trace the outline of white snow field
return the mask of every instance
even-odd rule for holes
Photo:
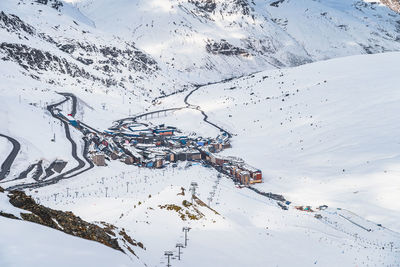
[[[176,253],[175,244],[184,241],[182,227],[190,225],[189,242],[180,261],[173,259],[173,266],[246,266],[291,266],[338,266],[399,266],[399,238],[398,229],[398,165],[399,125],[398,121],[399,95],[395,85],[399,83],[395,68],[400,56],[399,52],[378,55],[358,56],[325,61],[294,68],[263,72],[222,84],[203,87],[193,93],[188,102],[193,105],[198,105],[209,115],[209,119],[233,133],[233,148],[225,151],[226,155],[239,156],[264,172],[264,183],[256,186],[266,192],[280,193],[293,202],[288,211],[281,210],[275,202],[246,189],[238,189],[229,177],[217,178],[217,171],[198,165],[186,168],[184,162],[176,168],[169,167],[163,170],[140,169],[117,162],[110,162],[107,167],[93,169],[73,179],[60,181],[57,185],[26,191],[42,204],[55,209],[71,210],[87,221],[106,221],[127,229],[130,235],[145,245],[147,251],[138,251],[138,258],[150,266],[166,266],[164,251],[172,250]],[[160,206],[174,204],[184,209],[182,202],[191,199],[187,191],[193,181],[199,183],[199,198],[208,204],[208,198],[214,193],[210,205],[218,214],[205,207],[197,207],[204,216],[198,220],[181,220],[177,211],[161,209]],[[175,121],[188,132],[217,133],[211,126],[202,123],[202,115],[188,116],[195,110],[189,109],[176,112],[165,117],[146,121],[156,124],[164,121],[171,124]],[[164,99],[155,107],[182,106],[185,93]],[[329,206],[328,210],[309,213],[294,209],[294,205],[311,205],[314,209],[323,203]],[[110,119],[119,114],[118,106],[110,106],[109,113],[103,114]],[[85,117],[95,119],[94,111],[84,107]],[[186,196],[179,195],[182,186],[186,189]],[[95,102],[96,95],[87,101]],[[314,214],[320,214],[322,218],[316,219]]]
[[[57,184],[36,190],[28,191],[42,204],[56,209],[71,210],[84,219],[91,221],[105,220],[128,230],[129,234],[144,244],[146,251],[137,251],[139,258],[149,266],[166,266],[164,251],[172,250],[175,254],[172,266],[310,266],[315,264],[321,266],[398,266],[399,262],[400,235],[363,219],[348,211],[332,208],[314,213],[303,212],[291,208],[287,211],[280,209],[274,201],[259,195],[245,188],[236,188],[232,180],[224,176],[219,179],[216,171],[199,165],[185,168],[185,163],[179,164],[177,168],[169,167],[163,170],[138,169],[114,162],[107,168],[98,168],[79,179],[65,180]],[[192,181],[198,182],[198,197],[208,204],[208,199],[214,191],[210,206],[217,214],[206,207],[196,206],[204,216],[198,220],[180,219],[180,214],[173,210],[160,209],[161,206],[174,204],[184,209],[182,202],[186,200],[190,202],[189,188]],[[186,226],[191,227],[187,246],[183,251],[181,261],[176,259],[177,251],[175,244],[184,242],[184,235],[181,229]],[[182,186],[186,189],[185,196],[180,195]],[[322,219],[313,218],[315,214],[322,214]],[[186,209],[193,214],[198,214],[192,209]]]
[[[400,232],[400,115],[400,93],[398,85],[400,80],[397,69],[400,53],[386,53],[388,54],[349,57],[310,64],[290,69],[263,72],[227,83],[201,88],[192,95],[191,104],[198,105],[209,115],[210,121],[222,125],[229,131],[234,133],[232,149],[223,152],[227,154],[241,157],[263,171],[264,183],[256,186],[267,191],[281,193],[294,202],[313,205],[326,204],[349,209],[364,217],[385,225]]]
[[[86,240],[68,235],[60,231],[54,230],[37,224],[15,220],[0,217],[0,248],[0,266],[14,267],[31,266],[41,266],[45,267],[62,266],[100,266],[109,267],[110,265],[118,267],[123,267],[134,266],[130,259],[122,253],[95,242]]]

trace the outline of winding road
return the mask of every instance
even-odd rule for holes
[[[208,115],[202,110],[200,106],[197,106],[189,103],[189,98],[192,94],[198,90],[203,87],[208,86],[216,83],[209,83],[211,84],[200,85],[196,86],[196,88],[192,90],[188,93],[184,99],[184,101],[187,106],[187,108],[189,108],[197,110],[203,115],[203,121],[218,129],[222,132],[225,132],[228,136],[230,139],[232,136],[232,134],[218,125],[208,120]],[[221,83],[226,82],[230,80],[232,80],[232,78],[230,79],[219,82]]]
[[[13,148],[11,152],[5,160],[1,166],[0,175],[0,181],[6,178],[10,171],[12,165],[15,160],[15,159],[19,152],[21,147],[19,142],[13,138],[3,134],[0,134],[0,138],[1,137],[8,139],[8,141],[12,143],[13,147]]]
[[[85,166],[85,162],[80,158],[78,157],[77,152],[77,146],[76,142],[72,139],[70,132],[69,124],[64,120],[61,119],[58,115],[54,113],[54,108],[59,105],[69,100],[70,99],[72,99],[72,106],[71,115],[74,116],[76,115],[76,97],[71,94],[61,93],[59,94],[63,95],[66,99],[58,103],[51,105],[50,104],[47,108],[48,110],[54,118],[58,119],[64,126],[65,133],[66,137],[71,144],[71,153],[73,158],[78,162],[78,166],[70,170],[66,173],[64,175],[68,173],[68,174],[81,169]]]
[[[228,78],[230,79],[225,79],[221,81],[209,83],[201,85],[195,85],[194,89],[188,92],[184,99],[184,103],[187,105],[183,107],[170,108],[153,111],[151,111],[144,113],[136,115],[136,116],[124,118],[116,121],[117,125],[119,126],[127,120],[135,121],[138,119],[152,115],[165,112],[171,111],[175,111],[185,109],[193,109],[199,111],[203,116],[203,121],[222,132],[226,133],[230,139],[233,135],[222,127],[208,120],[208,115],[202,110],[200,106],[194,105],[190,103],[189,104],[189,99],[192,94],[203,87],[208,86],[214,84],[227,82],[234,79],[235,78]],[[154,100],[159,99],[164,97],[159,97]],[[239,77],[234,77],[237,78],[241,78]]]
[[[86,155],[88,150],[89,144],[84,138],[85,145],[84,146],[83,157],[85,161],[81,159],[78,155],[77,150],[77,145],[71,136],[69,123],[55,112],[58,106],[70,100],[72,101],[72,106],[70,114],[74,117],[77,111],[77,100],[76,96],[70,93],[58,93],[66,98],[58,103],[52,104],[47,106],[47,109],[53,117],[59,120],[63,124],[67,140],[71,143],[71,154],[72,156],[78,164],[77,166],[67,171],[52,178],[45,180],[38,181],[34,183],[22,184],[9,187],[7,190],[21,190],[29,188],[37,188],[48,185],[57,183],[58,181],[71,178],[83,173],[93,168],[95,166]],[[83,169],[86,165],[85,160],[89,166],[85,169]]]
[[[200,106],[191,104],[189,100],[193,93],[204,87],[215,84],[228,82],[234,79],[240,78],[245,76],[239,76],[241,77],[236,77],[225,79],[221,81],[209,83],[201,85],[195,85],[195,88],[188,92],[184,99],[185,107],[182,107],[163,109],[149,112],[126,118],[116,121],[119,126],[126,120],[136,121],[137,119],[154,114],[170,111],[186,109],[193,109],[199,111],[203,116],[203,121],[214,127],[227,134],[229,138],[232,138],[232,133],[229,132],[222,127],[208,120],[208,115],[202,110]],[[270,199],[277,201],[279,207],[285,210],[287,208],[285,204],[286,200],[284,196],[270,192],[267,193],[260,190],[251,186],[247,189],[251,190],[257,194]],[[153,104],[157,100],[165,97],[160,97],[153,100]],[[255,75],[254,74],[249,75]]]

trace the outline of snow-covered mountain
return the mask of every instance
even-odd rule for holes
[[[0,52],[2,56],[2,61],[9,61],[17,63],[24,75],[52,86],[72,86],[77,85],[83,90],[87,91],[100,90],[104,91],[117,90],[130,92],[132,97],[139,95],[155,95],[147,87],[150,82],[154,87],[154,92],[158,94],[162,91],[161,84],[180,84],[161,72],[157,63],[152,57],[136,48],[133,42],[98,31],[92,22],[76,9],[68,4],[57,1],[53,2],[41,1],[2,1],[0,15],[0,30],[1,37]]]
[[[74,266],[165,266],[170,251],[173,266],[400,266],[399,152],[399,95],[396,85],[400,82],[397,74],[400,46],[400,18],[397,1],[323,0],[1,0],[0,6],[0,236],[9,239],[24,233],[11,241],[0,238],[0,266],[41,265],[44,257],[24,258],[26,251],[55,255],[45,263],[53,267],[54,256],[64,260],[74,256]],[[125,247],[124,254],[101,245],[21,221],[21,213],[55,229],[77,236],[65,227],[57,214],[67,214],[67,221],[78,220],[79,231],[94,225],[116,225],[104,237],[112,242],[128,242],[135,247],[130,235],[144,244],[140,248]],[[16,190],[24,190],[36,202],[23,211],[10,206],[12,196],[23,194]],[[237,174],[248,178],[249,171],[262,171],[264,183],[247,186],[239,184]],[[36,249],[33,240],[44,235],[46,244]],[[169,140],[159,136],[172,133]]]
[[[235,0],[185,1],[181,0],[161,1],[132,1],[120,0],[111,2],[104,0],[94,1],[88,0],[64,2],[60,1],[6,0],[1,2],[1,51],[3,60],[10,60],[18,63],[24,69],[26,74],[50,84],[56,83],[62,86],[79,83],[84,90],[119,88],[136,94],[153,96],[182,90],[183,86],[190,83],[204,83],[272,68],[295,66],[314,61],[349,55],[395,51],[400,48],[399,15],[381,5],[359,1],[255,1]],[[45,72],[57,73],[57,77],[45,76]],[[151,85],[151,89],[143,89]]]
[[[191,80],[196,79],[200,69],[204,76],[213,78],[210,72],[218,72],[225,77],[268,68],[298,65],[317,60],[366,53],[376,53],[397,50],[399,46],[399,33],[398,14],[374,3],[367,3],[363,1],[311,1],[307,0],[293,1],[256,1],[232,0],[188,1],[184,0],[162,1],[131,1],[119,0],[110,5],[108,1],[83,0],[75,3],[82,11],[93,20],[98,28],[108,32],[118,33],[134,40],[137,46],[165,64],[169,64],[186,75],[193,73]]]

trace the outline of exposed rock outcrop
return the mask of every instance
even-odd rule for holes
[[[103,44],[99,43],[93,43],[92,35],[87,31],[88,38],[83,38],[78,40],[60,36],[53,38],[37,29],[16,15],[7,13],[0,11],[0,29],[3,29],[10,34],[18,37],[23,43],[17,41],[0,43],[0,59],[6,61],[13,61],[19,64],[26,72],[25,74],[42,81],[60,85],[64,84],[65,78],[47,80],[48,75],[43,72],[48,72],[66,75],[71,77],[80,83],[81,79],[85,79],[88,84],[96,83],[102,86],[128,88],[144,75],[151,75],[160,70],[157,63],[153,58],[136,48],[133,43],[112,39],[107,43]],[[60,7],[57,3],[63,4],[57,1],[41,0],[37,3]],[[39,39],[46,46],[40,46],[28,44],[24,41]],[[126,72],[135,73],[136,79],[130,77],[128,81],[121,74]],[[58,26],[53,29],[59,30]],[[90,69],[85,67],[90,65]],[[41,78],[46,76],[46,80]]]
[[[37,0],[34,2],[40,3],[38,4],[48,5],[57,10],[61,10],[60,9],[63,5],[63,3],[61,1],[57,0]]]
[[[216,9],[216,5],[215,0],[189,0],[189,2],[193,4],[198,8],[206,12],[212,13],[210,12],[212,12]]]
[[[136,256],[134,249],[135,248],[145,249],[142,243],[135,240],[128,235],[124,229],[120,229],[110,224],[104,222],[96,223],[90,223],[83,220],[71,212],[67,212],[51,209],[38,204],[29,196],[27,196],[23,191],[11,191],[8,195],[10,203],[17,208],[28,211],[27,213],[21,213],[20,215],[23,220],[40,224],[58,230],[71,235],[101,243],[107,246],[125,253],[131,253]],[[0,213],[1,216],[13,219],[19,219],[14,214]],[[4,189],[0,188],[0,192],[4,192]]]
[[[245,49],[238,47],[236,47],[229,43],[225,40],[222,40],[218,42],[214,41],[209,41],[206,47],[207,52],[213,54],[219,54],[229,56],[244,56],[248,58],[249,54]]]

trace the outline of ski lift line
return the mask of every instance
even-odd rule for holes
[[[357,235],[357,233],[353,233],[346,231],[343,229],[342,229],[333,223],[336,223],[333,221],[329,221],[325,219],[321,220],[319,220],[327,226],[335,230],[336,231],[342,232],[344,234],[353,238]],[[374,242],[374,241],[370,239],[370,242],[366,241],[368,239],[364,238],[358,238],[357,240],[362,243],[366,245],[372,246],[372,245],[376,246],[378,244],[371,243]],[[342,237],[335,236],[335,235],[323,232],[322,233],[338,239],[342,239]],[[337,213],[336,215],[338,215]]]
[[[372,230],[373,229],[369,229],[357,223],[346,217],[341,214],[338,214],[339,216],[345,219],[351,223],[367,231],[367,232],[371,232]]]
[[[254,198],[245,194],[241,192],[235,191],[236,187],[234,187],[222,184],[218,184],[221,186],[219,187],[223,187],[229,191],[234,192],[236,194],[246,197],[246,198],[254,200],[264,204],[269,203],[262,200]],[[205,179],[211,181],[212,179],[207,177],[203,179]],[[272,199],[269,200],[272,202],[277,202]],[[258,194],[253,191],[251,192],[253,192],[258,195]]]
[[[371,224],[375,225],[377,224],[367,219],[365,219],[357,214],[353,212],[346,209],[341,208],[342,211],[345,211],[362,220],[366,221]],[[392,230],[383,226],[379,226],[383,228],[384,228],[384,229],[389,231],[393,234],[400,238],[400,233]]]

